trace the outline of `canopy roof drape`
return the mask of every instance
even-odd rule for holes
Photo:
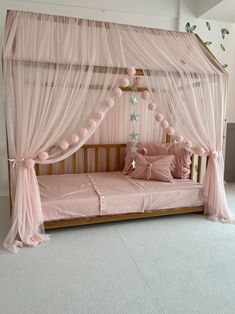
[[[129,67],[139,68],[144,77],[144,85],[148,88],[152,99],[157,105],[157,111],[162,113],[186,143],[192,142],[194,148],[210,157],[202,195],[207,213],[211,219],[233,221],[227,205],[223,183],[223,167],[222,144],[227,87],[227,74],[194,34],[176,32],[102,22],[16,11],[9,11],[6,23],[3,50],[3,69],[5,93],[5,106],[9,153],[9,157],[15,166],[11,168],[13,211],[13,222],[4,246],[13,251],[24,245],[35,245],[48,239],[42,228],[43,221],[39,190],[33,163],[52,163],[65,159],[87,142],[98,128],[115,101],[112,92]],[[163,132],[156,126],[156,138],[157,142]],[[117,134],[113,136],[118,140]]]

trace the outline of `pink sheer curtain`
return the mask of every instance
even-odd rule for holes
[[[14,11],[10,11],[6,23],[3,56],[5,91],[6,117],[10,159],[15,167],[11,167],[13,210],[13,223],[4,246],[15,252],[20,246],[35,245],[48,239],[41,227],[43,223],[39,191],[33,163],[52,163],[66,158],[89,140],[99,139],[103,142],[110,141],[111,135],[101,128],[100,136],[96,135],[90,138],[98,128],[102,120],[109,110],[104,100],[111,96],[113,87],[118,86],[118,81],[124,74],[124,68],[128,67],[143,68],[145,75],[145,83],[150,91],[152,100],[157,104],[157,112],[162,112],[181,135],[196,146],[201,146],[210,157],[208,169],[203,188],[203,197],[210,219],[232,221],[225,197],[223,179],[222,136],[226,98],[227,76],[221,67],[209,58],[207,51],[200,46],[194,34],[188,34],[100,22]],[[129,140],[129,127],[122,116],[127,110],[116,107],[116,114],[113,118],[117,127],[119,120],[122,137],[117,136],[118,127],[114,128],[111,138],[118,141]],[[160,137],[159,126],[151,128],[157,141]],[[143,131],[148,125],[149,116],[145,115],[146,119],[140,127]],[[97,70],[97,66],[110,68],[103,73]],[[40,158],[46,152],[49,158]],[[151,140],[154,136],[149,133],[147,137]],[[122,101],[128,102],[125,96]],[[107,126],[111,121],[106,120]],[[119,70],[113,71],[116,66]]]
[[[110,71],[101,76],[95,70],[95,65],[124,63],[122,56],[113,52],[116,45],[121,45],[116,37],[114,44],[112,35],[106,31],[105,24],[58,17],[13,11],[9,13],[6,25],[4,48],[4,76],[6,95],[6,113],[9,148],[9,156],[12,161],[11,174],[12,178],[13,220],[11,229],[4,243],[5,247],[14,252],[20,247],[26,245],[33,246],[48,239],[42,228],[43,221],[39,190],[33,163],[52,163],[64,159],[80,148],[96,130],[109,109],[104,101],[111,96],[111,92],[119,79],[123,77],[122,73],[114,74]],[[39,159],[40,153],[48,153],[48,157],[45,161]],[[108,59],[104,55],[108,49],[110,55]]]

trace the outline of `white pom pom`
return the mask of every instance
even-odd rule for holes
[[[114,100],[111,98],[107,99],[105,101],[105,106],[109,108],[113,107],[114,105]]]
[[[195,153],[200,156],[203,156],[205,153],[205,151],[203,147],[196,147],[195,149]]]
[[[185,147],[183,148],[190,149],[192,148],[192,142],[190,141],[185,141],[183,145]]]
[[[143,91],[141,94],[141,98],[145,100],[149,99],[150,97],[150,95],[148,91]]]
[[[117,87],[113,89],[112,94],[114,97],[121,97],[122,93],[122,90],[118,87]]]
[[[88,132],[89,131],[85,128],[81,128],[79,131],[79,134],[81,138],[85,138],[87,136]]]
[[[88,127],[93,128],[96,126],[96,121],[94,119],[90,119],[88,122]]]
[[[68,142],[64,140],[59,143],[59,147],[63,150],[66,150],[69,146]]]
[[[33,168],[35,165],[35,164],[34,160],[30,159],[26,160],[24,162],[25,167],[29,169]]]
[[[148,105],[148,109],[152,111],[156,110],[157,106],[155,103],[151,103]]]
[[[129,77],[133,77],[136,73],[136,71],[134,67],[131,67],[127,69],[127,73]]]
[[[127,78],[122,78],[119,83],[120,86],[125,88],[126,87],[130,86],[129,85],[129,79]]]
[[[173,136],[175,133],[175,129],[173,127],[169,126],[167,130],[167,134],[171,136]]]
[[[176,134],[174,137],[174,140],[179,143],[182,143],[184,139],[180,134]]]
[[[79,142],[79,136],[76,134],[72,134],[71,136],[71,140],[73,144],[75,144]]]
[[[169,126],[169,124],[167,120],[163,120],[161,123],[162,128],[168,128]]]
[[[155,116],[156,121],[160,122],[163,121],[164,117],[164,115],[160,113],[157,113]]]
[[[103,120],[104,116],[104,112],[100,111],[96,112],[94,115],[94,119],[98,121]]]
[[[38,158],[39,156],[39,160],[44,161],[48,159],[49,157],[47,152],[45,150],[44,152],[40,152]]]

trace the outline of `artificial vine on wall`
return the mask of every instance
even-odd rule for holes
[[[194,33],[194,32],[197,27],[197,25],[191,25],[188,21],[185,26],[185,29],[187,33]],[[221,37],[223,41],[228,34],[229,36],[229,30],[227,28],[223,28],[221,27],[220,33],[221,31]],[[209,32],[210,30],[211,32],[211,25],[207,20],[205,24]],[[222,51],[226,51],[226,49],[223,43],[220,43],[220,48]],[[210,41],[206,41],[203,43],[207,46],[213,45],[212,44],[212,42]],[[228,64],[223,64],[222,66],[223,68],[227,68],[228,66]]]

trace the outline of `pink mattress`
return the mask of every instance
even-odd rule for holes
[[[176,179],[173,183],[132,179],[120,172],[102,172],[104,173],[80,174],[39,176],[38,179],[41,197],[44,221],[48,221],[82,217],[89,217],[101,215],[108,215],[125,213],[142,212],[152,210],[176,208],[178,207],[200,206],[203,204],[199,196],[201,188],[201,184],[185,179]]]

